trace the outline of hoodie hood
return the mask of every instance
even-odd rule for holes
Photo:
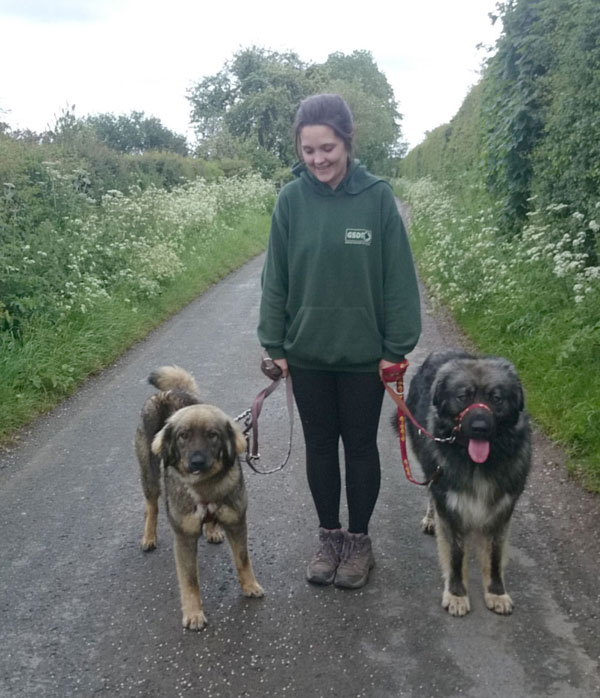
[[[369,173],[357,158],[350,162],[345,178],[338,185],[336,189],[332,189],[329,185],[321,182],[309,171],[303,162],[297,162],[292,166],[291,170],[293,174],[308,185],[316,193],[323,196],[357,195],[368,189],[377,183],[384,180]]]

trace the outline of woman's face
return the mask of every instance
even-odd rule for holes
[[[345,144],[329,126],[319,124],[303,126],[299,133],[300,148],[304,162],[311,173],[321,182],[335,189],[345,176],[347,169],[348,155]]]

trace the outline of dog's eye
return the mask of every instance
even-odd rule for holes
[[[188,432],[186,431],[180,431],[177,435],[178,440],[183,441],[185,441],[188,437]]]
[[[472,390],[467,389],[463,389],[465,390],[460,390],[456,392],[456,397],[460,403],[464,403],[465,404],[471,401],[473,394]]]
[[[498,405],[502,403],[503,401],[503,395],[501,391],[497,390],[494,390],[489,393],[489,400],[494,404]]]
[[[219,435],[217,431],[213,429],[207,431],[207,436],[210,440],[214,440],[213,441],[218,439]]]

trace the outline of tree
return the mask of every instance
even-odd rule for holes
[[[390,158],[403,153],[406,146],[401,139],[400,120],[393,92],[384,74],[380,72],[369,52],[357,51],[348,56],[339,53],[331,54],[324,64],[305,64],[294,52],[282,53],[252,47],[240,51],[216,75],[205,78],[188,92],[191,109],[191,121],[199,140],[199,151],[205,157],[216,157],[226,144],[229,150],[227,156],[248,159],[257,170],[269,175],[277,164],[288,166],[295,160],[292,133],[293,118],[299,103],[306,96],[320,92],[337,92],[347,99],[355,115],[357,154],[370,168],[383,173]]]
[[[110,113],[106,113],[87,117],[84,121],[85,125],[93,131],[98,141],[119,152],[134,154],[140,154],[154,150],[167,151],[186,156],[188,149],[186,138],[166,128],[157,117],[146,117],[143,112],[132,111],[130,115],[122,115],[116,116]]]
[[[187,98],[191,105],[190,119],[200,143],[205,145],[222,131],[225,114],[236,99],[232,82],[233,77],[227,66],[214,76],[209,76],[188,91]]]
[[[331,54],[325,63],[314,68],[313,80],[324,91],[340,93],[348,102],[355,117],[356,143],[356,155],[367,164],[370,169],[382,173],[387,173],[393,158],[401,157],[406,151],[406,143],[402,140],[401,125],[402,117],[398,110],[393,91],[385,76],[378,68],[370,52],[366,51],[355,51],[349,55],[338,53]]]
[[[228,134],[230,147],[235,141],[239,149],[238,156],[265,162],[264,154],[256,152],[257,148],[286,163],[290,163],[293,158],[291,127],[295,111],[300,100],[310,93],[310,82],[306,76],[306,67],[295,53],[281,53],[252,46],[239,52],[215,75],[206,78],[187,92],[191,107],[191,121],[199,140],[199,149],[204,153],[216,150],[215,144],[223,141],[223,134]]]
[[[0,134],[6,134],[10,131],[10,127],[8,123],[1,120],[1,119],[7,112],[6,110],[1,107],[0,108]]]

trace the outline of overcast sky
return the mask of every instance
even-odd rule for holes
[[[485,52],[476,48],[478,44],[493,45],[501,27],[492,25],[487,13],[494,11],[497,0],[394,0],[390,2],[331,2],[271,0],[21,0],[0,0],[0,118],[15,128],[46,129],[67,105],[75,105],[76,116],[100,113],[127,114],[134,110],[159,118],[169,129],[189,136],[189,111],[186,90],[205,76],[216,74],[237,50],[254,45],[277,51],[293,50],[306,62],[324,62],[330,53],[369,50],[393,88],[402,114],[404,136],[412,148],[424,138],[425,132],[452,119],[471,86],[477,82]]]

